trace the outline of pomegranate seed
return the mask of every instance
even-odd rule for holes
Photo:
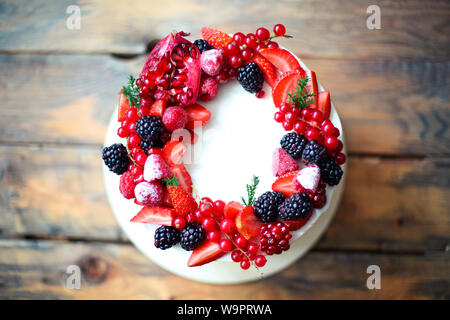
[[[233,246],[232,241],[228,239],[224,239],[220,241],[219,244],[220,249],[224,252],[228,252],[232,250]]]
[[[247,260],[242,260],[240,263],[240,267],[244,270],[245,270],[249,269],[250,266],[250,262]]]
[[[270,36],[270,32],[266,28],[260,27],[262,28],[258,28],[255,33],[257,39],[262,40],[260,41],[268,39]]]
[[[129,128],[127,127],[120,126],[117,132],[117,133],[120,138],[126,138],[129,134]]]
[[[205,230],[208,231],[212,231],[216,229],[216,223],[214,219],[210,217],[205,217],[202,221],[202,225]]]
[[[238,32],[233,35],[233,41],[234,41],[239,45],[243,45],[245,40],[245,36],[243,33],[239,32]]]
[[[258,255],[258,257],[257,255],[255,259],[254,262],[255,260],[255,265],[258,267],[263,267],[266,263],[266,258],[262,255]]]
[[[231,259],[235,262],[240,262],[242,259],[242,255],[241,251],[237,250],[234,250],[231,254]]]
[[[210,241],[215,242],[219,242],[220,238],[220,232],[216,230],[208,232],[207,237]]]
[[[324,205],[326,201],[326,195],[324,194],[315,194],[312,199],[312,201],[311,201],[314,208],[322,208]]]
[[[285,35],[286,30],[284,25],[282,24],[276,24],[273,29],[274,34],[277,36],[281,36]]]
[[[174,219],[173,226],[177,229],[181,230],[182,229],[186,226],[186,220],[182,217],[178,217]]]
[[[336,159],[335,159],[337,164],[340,165],[344,164],[346,162],[346,158],[345,154],[341,153],[339,153],[336,155]]]

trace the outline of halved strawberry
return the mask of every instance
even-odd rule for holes
[[[138,214],[133,217],[130,221],[132,222],[145,223],[155,224],[160,225],[171,226],[175,217],[175,213],[173,209],[162,207],[143,207]]]
[[[226,45],[232,41],[232,37],[225,33],[217,29],[205,27],[201,28],[201,33],[204,40],[205,40],[214,47],[218,49],[219,48],[225,47]]]
[[[199,104],[193,104],[193,105],[186,107],[185,110],[187,112],[188,116],[188,121],[185,127],[187,129],[194,129],[194,128],[203,126],[209,120],[211,116],[211,112],[207,109]]]
[[[164,146],[162,150],[162,156],[169,166],[176,165],[174,164],[179,164],[182,162],[182,158],[187,148],[185,144],[176,140],[169,140]]]
[[[176,164],[171,166],[172,171],[175,176],[179,182],[181,187],[186,191],[191,194],[193,190],[192,187],[192,181],[191,177],[189,173],[183,164]]]
[[[218,242],[213,242],[209,240],[205,240],[200,246],[193,251],[187,263],[188,267],[193,267],[203,265],[207,263],[211,262],[219,258],[225,254],[220,248]]]
[[[331,102],[330,95],[329,91],[323,91],[318,93],[317,98],[317,109],[319,110],[323,113],[324,119],[328,119],[330,115],[331,107]]]
[[[294,188],[292,184],[292,182],[294,178],[299,171],[297,169],[296,171],[292,171],[278,178],[272,185],[272,190],[274,191],[281,192],[287,197],[297,192]]]
[[[244,206],[240,203],[235,201],[230,201],[225,205],[224,212],[224,216],[229,219],[234,220],[236,216],[239,212],[243,210]]]
[[[167,101],[164,99],[157,99],[152,105],[150,109],[149,114],[152,115],[162,117],[165,109],[166,109],[167,105]]]
[[[125,120],[127,111],[130,109],[130,106],[128,98],[122,94],[123,90],[122,88],[120,91],[120,92],[118,104],[118,121],[121,122]]]
[[[295,88],[300,80],[304,77],[304,72],[297,70],[293,71],[289,71],[281,75],[278,79],[273,88],[272,93],[273,100],[276,107],[278,107],[282,104],[287,101],[288,93],[292,92]]]
[[[260,49],[259,53],[270,62],[283,73],[285,72],[292,71],[299,69],[304,72],[295,56],[288,51],[284,49],[278,48],[265,48],[261,50]]]
[[[302,219],[288,221],[284,221],[284,224],[288,227],[290,231],[294,231],[299,229],[305,225],[308,221],[312,215],[312,211],[306,218]]]
[[[315,72],[311,70],[309,70],[306,72],[307,78],[308,76],[308,81],[307,85],[308,91],[310,94],[314,94],[315,96],[312,103],[311,102],[310,107],[314,108],[318,107],[317,106],[318,86]]]
[[[277,73],[275,67],[266,59],[262,56],[261,55],[257,55],[257,56],[253,58],[253,60],[259,67],[263,72],[264,73],[264,77],[267,83],[272,87],[273,87],[276,82],[277,78]]]
[[[253,208],[252,206],[246,206],[243,210],[238,213],[235,218],[235,224],[238,231],[248,240],[258,236],[260,228],[262,224],[260,220],[254,215]]]

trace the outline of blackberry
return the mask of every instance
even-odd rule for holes
[[[142,140],[155,140],[160,138],[163,132],[163,124],[160,117],[151,115],[147,116],[143,116],[136,122],[135,127],[136,132],[140,136]]]
[[[280,142],[282,148],[290,155],[295,159],[297,159],[301,158],[303,150],[308,142],[308,141],[303,135],[295,133],[296,132],[291,132],[283,136],[283,137]]]
[[[117,143],[105,148],[102,151],[102,157],[106,166],[108,166],[109,170],[119,175],[120,175],[127,171],[130,163],[126,147],[122,143]]]
[[[180,243],[182,248],[187,251],[191,251],[198,247],[205,238],[206,237],[206,233],[204,229],[201,224],[193,223],[186,225],[186,227],[181,230],[181,241]]]
[[[314,164],[318,163],[321,159],[321,158],[325,156],[327,152],[326,148],[320,145],[314,140],[312,140],[307,143],[303,151],[302,156],[303,162],[307,164]]]
[[[306,193],[294,193],[280,205],[279,209],[279,213],[280,217],[284,220],[292,220],[303,219],[307,217],[312,210],[312,206],[311,201],[309,197]]]
[[[161,250],[165,250],[180,242],[180,231],[175,228],[171,226],[162,226],[157,229],[156,229],[154,237],[154,243],[155,247],[161,249]]]
[[[338,165],[333,157],[328,156],[324,158],[318,163],[318,164],[321,171],[321,176],[324,181],[331,186],[337,185],[340,181],[341,178],[343,174],[343,171],[339,165]]]
[[[285,198],[283,194],[279,192],[274,192],[268,191],[259,196],[253,205],[254,211],[254,215],[259,218],[262,222],[272,222],[277,220],[278,214],[278,207],[284,202]]]
[[[213,49],[215,48],[205,40],[203,39],[199,39],[194,41],[194,45],[196,45],[200,52],[201,53],[208,50]]]
[[[238,69],[238,75],[237,79],[242,86],[247,91],[251,93],[257,93],[262,89],[264,80],[263,72],[261,70],[255,62],[250,63]]]
[[[148,155],[148,150],[151,148],[163,148],[164,144],[162,140],[161,139],[157,139],[155,140],[141,140],[140,145],[143,151]]]

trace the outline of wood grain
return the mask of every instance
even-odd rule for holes
[[[450,84],[449,63],[368,61],[305,59],[305,63],[317,72],[319,81],[328,89],[343,121],[350,154],[450,155],[450,109],[448,88]],[[128,73],[137,74],[144,60],[144,56],[131,60],[122,60],[103,55],[0,55],[0,86],[5,87],[0,115],[0,143],[49,143],[102,145],[108,119],[116,106],[117,92],[126,80]]]
[[[289,0],[279,1],[244,2],[236,0],[227,3],[217,0],[212,1],[188,0],[167,2],[162,0],[133,1],[132,5],[125,1],[111,3],[106,0],[84,1],[42,1],[11,0],[2,2],[1,20],[0,50],[4,52],[26,51],[31,52],[106,52],[142,54],[149,40],[162,37],[170,30],[176,29],[199,33],[202,26],[213,26],[229,32],[254,32],[256,26],[271,26],[282,21],[287,27],[289,32],[297,36],[293,40],[280,42],[302,56],[327,57],[384,58],[448,60],[449,31],[448,18],[450,12],[450,3],[444,0],[427,1],[413,0],[408,1],[380,0],[369,2],[381,8],[381,30],[369,30],[366,26],[368,2],[364,1]],[[71,30],[66,27],[66,7],[76,4],[81,8],[81,30]]]
[[[37,299],[235,299],[239,300],[252,299],[444,299],[450,298],[448,274],[450,262],[448,253],[421,255],[393,256],[389,255],[325,253],[312,252],[280,274],[258,282],[248,284],[220,286],[202,284],[180,278],[162,270],[142,255],[132,245],[123,245],[88,243],[72,243],[44,241],[25,241],[1,240],[0,271],[0,298]],[[67,276],[66,269],[69,265],[78,265],[82,271],[80,290],[71,290],[65,287]],[[381,270],[381,290],[367,290],[366,283],[368,275],[366,271],[369,265],[378,265]]]
[[[450,181],[449,171],[450,159],[424,160],[397,160],[350,157],[343,202],[337,215],[318,247],[329,250],[337,249],[391,251],[412,251],[443,250],[450,241],[450,218],[448,214]],[[32,148],[1,146],[0,151],[0,192],[1,196],[0,217],[1,237],[38,236],[58,238],[95,239],[106,241],[121,241],[125,239],[108,205],[104,191],[100,153],[99,149],[36,147]]]

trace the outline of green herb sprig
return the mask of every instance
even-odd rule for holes
[[[310,104],[314,102],[314,100],[315,94],[308,93],[308,89],[307,86],[308,82],[308,78],[305,74],[305,77],[299,80],[296,87],[295,88],[291,93],[288,93],[288,99],[290,104],[296,107],[301,111],[302,109],[307,108]]]
[[[244,205],[247,206],[251,206],[255,200],[255,193],[257,186],[259,183],[259,177],[255,176],[253,176],[253,179],[252,184],[247,184],[246,186],[247,196],[247,200],[244,199],[244,197],[241,197],[241,199]]]
[[[139,90],[140,86],[136,85],[135,79],[131,74],[129,77],[128,83],[127,85],[122,87],[123,91],[120,93],[127,97],[127,98],[130,104],[138,109],[139,109],[141,105],[140,100],[139,94]]]

